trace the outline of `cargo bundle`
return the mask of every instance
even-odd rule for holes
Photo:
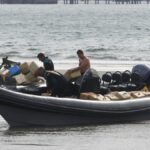
[[[30,84],[38,81],[37,77],[34,76],[35,72],[39,67],[34,61],[31,62],[17,63],[7,60],[7,58],[4,58],[3,62],[1,66],[0,72],[1,82],[5,83],[5,82],[9,80],[9,81],[12,80],[12,81],[15,80],[16,84],[19,85]]]

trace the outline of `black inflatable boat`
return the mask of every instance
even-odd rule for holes
[[[0,113],[2,116],[8,123],[10,127],[41,126],[59,126],[82,125],[94,124],[113,123],[118,123],[136,121],[146,120],[150,119],[150,97],[135,99],[131,100],[111,101],[95,101],[85,100],[70,98],[61,98],[53,97],[39,96],[17,92],[15,91],[0,87]]]

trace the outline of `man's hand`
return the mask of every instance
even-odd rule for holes
[[[73,71],[73,69],[69,69],[68,72],[68,73],[72,73]]]

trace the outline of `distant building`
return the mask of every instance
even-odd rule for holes
[[[58,0],[0,0],[0,3],[7,4],[57,4]]]

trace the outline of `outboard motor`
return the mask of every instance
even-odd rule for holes
[[[84,74],[82,79],[80,87],[80,91],[79,91],[80,93],[85,92],[93,92],[98,94],[99,92],[100,94],[100,78],[96,70],[92,69],[88,69]]]
[[[147,82],[148,79],[150,75],[150,68],[145,65],[141,64],[134,66],[132,70],[132,73],[137,73],[135,74],[139,75],[139,78],[140,76],[143,82]]]
[[[143,64],[139,64],[135,66],[134,66],[132,70],[132,82],[134,82],[139,88],[140,89],[144,87],[144,85],[148,85],[149,86],[150,71],[150,68]]]

